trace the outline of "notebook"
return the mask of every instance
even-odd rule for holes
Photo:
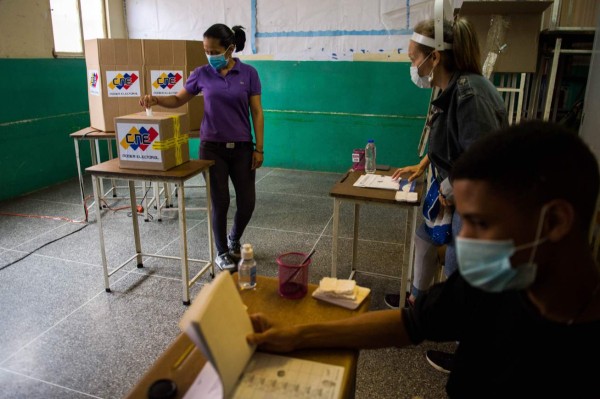
[[[186,333],[207,358],[207,363],[186,395],[185,399],[200,398],[234,398],[267,397],[275,399],[295,397],[304,398],[318,397],[330,399],[338,399],[341,393],[341,385],[345,371],[343,367],[284,356],[255,352],[256,348],[247,343],[246,336],[253,332],[252,323],[230,273],[219,273],[213,281],[202,289],[179,323],[181,330]],[[293,396],[297,391],[299,396]]]

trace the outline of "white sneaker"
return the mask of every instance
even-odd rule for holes
[[[225,252],[225,253],[218,255],[215,260],[216,265],[223,271],[228,271],[231,273],[237,271],[237,266],[233,259],[231,257],[228,252]]]

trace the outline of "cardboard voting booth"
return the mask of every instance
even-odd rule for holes
[[[164,171],[189,161],[189,152],[188,117],[185,113],[161,112],[155,112],[150,117],[143,112],[133,114],[115,118],[116,134],[117,145],[119,154],[119,166],[123,168],[153,170]]]
[[[194,69],[208,63],[202,41],[166,40],[142,40],[142,49],[144,57],[144,70],[146,93],[155,96],[165,96],[174,95],[182,89],[187,79]],[[191,130],[198,130],[203,116],[204,104],[202,95],[200,94],[181,107],[173,109],[169,109],[157,106],[153,107],[158,112],[176,112],[187,113],[189,118],[189,125]]]
[[[96,39],[85,41],[85,49],[87,73],[88,95],[91,126],[102,131],[114,131],[114,117],[140,111],[139,100],[144,91],[142,76],[143,66],[142,41],[134,39]]]
[[[202,41],[129,39],[94,39],[85,41],[88,94],[91,127],[104,131],[115,131],[114,118],[142,111],[138,101],[142,95],[166,96],[175,94],[183,88],[187,79],[194,69],[208,63],[204,50]],[[176,109],[167,109],[156,106],[157,111],[188,113],[189,130],[198,130],[203,116],[203,98],[200,94],[186,104]]]

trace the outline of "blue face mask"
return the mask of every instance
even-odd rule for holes
[[[518,290],[524,289],[532,284],[536,276],[537,266],[534,261],[538,245],[544,242],[546,238],[540,239],[544,218],[547,208],[543,206],[540,216],[535,239],[533,242],[515,247],[513,240],[485,240],[456,237],[456,244],[457,259],[460,273],[470,285],[488,292],[500,292],[513,289]],[[512,267],[510,258],[516,251],[534,247],[528,262]]]
[[[216,55],[208,55],[207,53],[207,58],[210,65],[217,71],[221,70],[222,69],[227,65],[228,61],[225,57],[227,50],[224,53]]]

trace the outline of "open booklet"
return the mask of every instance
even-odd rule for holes
[[[343,367],[288,357],[255,352],[255,348],[247,343],[246,336],[253,332],[252,324],[230,273],[220,273],[211,283],[204,287],[181,319],[179,326],[201,350],[208,362],[186,395],[185,399],[196,398],[219,399],[259,397],[264,398],[310,398],[314,397],[337,399],[340,395],[344,371]]]

